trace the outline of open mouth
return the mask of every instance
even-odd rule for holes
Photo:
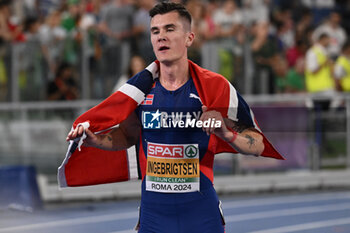
[[[165,46],[161,46],[159,49],[159,51],[164,51],[170,49],[169,47]]]

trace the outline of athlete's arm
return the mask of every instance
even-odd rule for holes
[[[211,111],[207,111],[207,107],[202,106],[203,113],[200,119],[204,121],[208,119],[213,119],[221,121],[221,128],[212,128],[210,127],[202,129],[208,134],[213,133],[222,139],[227,142],[235,149],[240,153],[245,154],[258,156],[264,151],[263,137],[258,131],[253,128],[248,128],[243,125],[228,119],[223,119],[222,115],[218,112],[213,110]],[[229,130],[229,128],[233,130]]]
[[[138,142],[141,126],[135,112],[134,112],[124,121],[120,124],[118,128],[113,129],[113,130],[106,134],[97,135],[93,133],[88,129],[85,130],[87,137],[84,141],[83,145],[86,146],[99,148],[105,150],[123,150],[128,148],[133,145],[134,145]],[[66,139],[68,141],[82,136],[85,129],[81,126],[72,131],[69,133]]]

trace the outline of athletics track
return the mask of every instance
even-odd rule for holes
[[[227,224],[226,233],[282,233],[286,232],[321,233],[350,233],[350,191],[314,191],[302,194],[296,193],[263,194],[226,196],[221,197],[225,216]],[[113,233],[129,233],[136,232],[131,230],[137,221],[137,208],[140,201],[130,200],[115,201],[76,203],[52,204],[46,205],[43,210],[37,210],[31,213],[15,210],[0,210],[0,233]]]

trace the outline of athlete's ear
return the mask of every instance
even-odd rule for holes
[[[186,36],[187,36],[186,39],[186,46],[187,48],[191,46],[195,38],[195,36],[194,32],[190,31],[192,32],[188,32]]]

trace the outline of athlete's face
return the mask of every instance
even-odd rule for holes
[[[154,16],[151,21],[151,40],[153,47],[154,52],[157,58],[160,62],[167,63],[171,63],[181,59],[187,59],[187,48],[191,46],[195,35],[191,32],[189,23],[184,20],[185,19],[180,18],[178,13],[174,11],[162,15],[160,14]]]

